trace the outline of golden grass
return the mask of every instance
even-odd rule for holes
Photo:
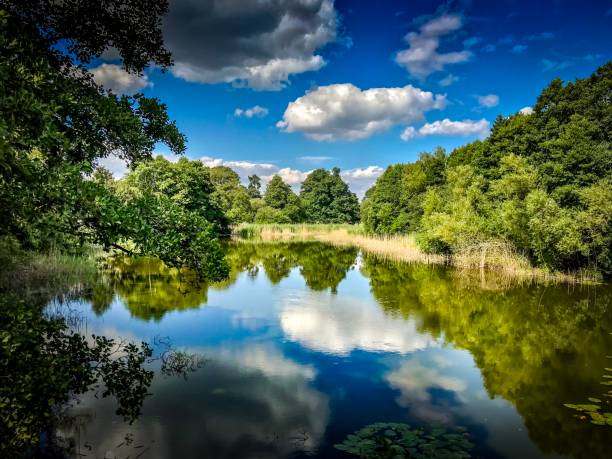
[[[475,272],[494,271],[500,274],[510,283],[530,281],[558,283],[591,283],[599,280],[590,272],[568,273],[553,273],[533,266],[525,256],[516,252],[510,244],[497,241],[486,242],[463,248],[451,256],[428,254],[421,250],[413,234],[403,235],[375,236],[366,234],[360,225],[294,224],[290,225],[272,224],[242,224],[233,229],[234,237],[245,239],[257,239],[265,241],[320,241],[339,246],[355,246],[367,253],[391,260],[401,262],[451,265],[464,271]]]

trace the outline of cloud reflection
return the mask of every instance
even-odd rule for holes
[[[206,354],[210,359],[205,366],[186,381],[179,378],[158,378],[150,391],[154,394],[145,404],[143,415],[131,428],[117,419],[112,413],[114,407],[105,400],[87,399],[79,409],[86,413],[96,413],[94,418],[85,425],[79,436],[83,445],[90,444],[94,446],[93,455],[103,457],[121,457],[139,453],[148,448],[146,457],[153,458],[173,457],[256,458],[276,458],[294,455],[299,450],[310,454],[316,450],[323,436],[329,417],[328,397],[308,385],[315,376],[314,368],[286,359],[275,347],[256,345],[234,349],[224,349],[212,355]],[[131,446],[125,446],[124,437],[127,431],[134,433],[134,440]]]
[[[346,355],[355,350],[363,350],[373,352],[389,352],[408,353],[436,345],[435,340],[429,336],[418,332],[415,321],[388,315],[375,303],[368,303],[349,296],[339,296],[309,292],[296,292],[293,296],[287,299],[280,313],[280,321],[283,332],[291,340],[311,349],[337,355]]]

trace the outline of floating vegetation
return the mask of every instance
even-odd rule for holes
[[[610,390],[603,394],[602,393],[603,400],[595,397],[589,397],[588,400],[592,404],[565,404],[563,405],[580,413],[574,416],[582,420],[589,420],[593,424],[601,426],[612,426],[612,390]],[[600,383],[601,385],[608,386],[612,386],[612,374],[604,374]],[[612,368],[603,368],[607,372],[612,372]]]
[[[465,428],[459,427],[450,430],[443,427],[437,427],[430,429],[416,427],[403,423],[373,423],[347,436],[343,443],[334,446],[335,448],[364,459],[399,459],[406,458],[423,459],[428,458],[451,459],[458,459],[471,458],[470,451],[474,446]]]

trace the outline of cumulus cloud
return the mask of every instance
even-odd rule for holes
[[[176,76],[188,81],[206,83],[230,83],[259,90],[280,90],[288,84],[291,75],[320,69],[326,62],[316,51],[337,39],[337,14],[332,0],[279,0],[271,1],[249,0],[175,0],[171,2],[169,14],[164,20],[164,39],[175,60],[175,64],[170,71]]]
[[[356,168],[347,170],[341,172],[341,176],[345,182],[349,184],[349,188],[361,199],[365,194],[366,191],[374,184],[376,180],[385,170],[379,166],[369,166],[364,168]]]
[[[240,176],[243,181],[247,180],[248,175],[256,174],[262,176],[268,175],[272,174],[278,170],[278,166],[270,163],[261,163],[239,160],[227,160],[220,158],[216,158],[204,156],[199,159],[205,166],[210,167],[224,166],[232,168]]]
[[[527,49],[528,47],[527,45],[517,44],[511,49],[511,52],[515,54],[520,54],[524,53]]]
[[[445,14],[428,21],[421,26],[418,32],[411,32],[406,35],[405,40],[409,45],[408,49],[398,52],[395,59],[397,63],[407,69],[411,76],[418,78],[424,78],[433,73],[441,70],[448,65],[466,62],[472,57],[472,53],[467,49],[445,53],[439,53],[440,38],[458,30],[462,27],[463,23],[461,16],[454,14]]]
[[[520,109],[519,113],[526,115],[529,115],[534,113],[534,111],[532,107],[531,106],[527,106]]]
[[[269,112],[267,108],[258,105],[246,109],[236,108],[234,112],[234,117],[242,117],[251,118],[255,117],[260,118],[265,117]]]
[[[395,124],[417,122],[423,119],[423,113],[429,110],[445,108],[446,100],[445,95],[435,95],[409,85],[395,88],[374,88],[363,90],[349,83],[318,87],[290,103],[285,110],[282,120],[277,123],[277,127],[285,132],[302,132],[309,138],[317,141],[352,140],[362,139],[386,130]]]
[[[477,99],[480,106],[488,108],[496,107],[499,103],[499,96],[498,96],[494,94],[487,94],[489,95],[477,96]]]
[[[126,72],[120,65],[104,63],[90,70],[96,83],[117,94],[132,94],[152,85],[147,75],[137,75]]]
[[[487,134],[490,128],[490,123],[485,119],[475,120],[452,121],[447,118],[432,123],[428,123],[419,128],[418,130],[411,126],[406,128],[401,135],[401,140],[408,141],[414,138],[435,135],[441,135],[464,136],[477,135],[483,137]]]

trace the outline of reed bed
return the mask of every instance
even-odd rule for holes
[[[242,224],[234,228],[233,235],[239,239],[253,239],[267,241],[320,241],[339,246],[355,246],[367,253],[394,261],[445,265],[449,265],[467,272],[477,272],[494,271],[498,273],[510,283],[523,282],[566,283],[576,284],[599,282],[597,275],[587,271],[572,273],[551,272],[532,266],[527,257],[519,253],[509,244],[502,241],[489,241],[462,248],[451,256],[429,254],[420,249],[413,234],[380,236],[367,234],[360,225],[322,224]]]

